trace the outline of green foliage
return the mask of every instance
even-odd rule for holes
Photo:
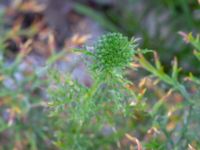
[[[74,134],[76,143],[64,143],[56,144],[65,149],[67,148],[72,149],[79,149],[80,146],[82,149],[92,147],[91,149],[95,148],[95,144],[89,143],[84,143],[82,137],[82,132],[88,130],[87,126],[93,126],[100,129],[103,127],[104,123],[113,124],[114,119],[112,115],[123,114],[124,118],[125,116],[129,116],[128,111],[132,106],[128,105],[134,102],[135,104],[136,96],[133,91],[129,91],[126,86],[131,84],[128,80],[123,77],[123,73],[124,67],[129,66],[130,62],[132,59],[134,52],[135,45],[134,45],[133,41],[129,41],[127,37],[125,37],[118,33],[108,33],[100,38],[94,46],[94,52],[87,52],[83,51],[83,53],[87,54],[87,57],[90,57],[92,62],[88,66],[88,70],[94,83],[89,88],[75,80],[69,75],[63,75],[62,73],[58,73],[58,70],[50,72],[52,78],[49,80],[53,81],[53,85],[49,87],[48,91],[51,101],[48,106],[54,110],[50,115],[55,116],[63,112],[68,119],[68,125],[72,123],[76,125],[76,131],[66,131],[70,134]],[[72,137],[66,136],[63,137],[68,141]],[[95,136],[92,138],[94,142],[99,138]],[[84,137],[85,140],[90,137]],[[106,137],[102,137],[104,139],[106,140]],[[115,136],[111,134],[110,136]],[[120,133],[120,137],[122,136]]]
[[[198,114],[200,110],[198,104],[199,95],[198,88],[194,95],[189,92],[190,87],[197,88],[196,84],[197,78],[193,76],[188,77],[192,82],[187,84],[181,80],[180,75],[181,70],[178,66],[176,58],[172,64],[172,71],[171,75],[166,74],[156,53],[154,53],[155,62],[155,66],[150,63],[142,54],[146,50],[140,50],[136,53],[134,44],[129,42],[127,38],[117,33],[110,33],[101,37],[94,47],[94,51],[91,52],[83,50],[83,53],[92,60],[88,66],[90,74],[93,80],[93,86],[87,87],[73,79],[68,75],[51,71],[52,76],[50,80],[53,81],[53,85],[49,87],[49,94],[51,101],[49,107],[53,109],[51,114],[55,117],[64,115],[67,118],[65,124],[60,123],[60,128],[55,132],[58,132],[56,145],[62,149],[94,149],[96,148],[111,149],[110,146],[119,148],[119,144],[126,133],[133,133],[133,135],[137,135],[137,139],[141,140],[143,147],[150,149],[158,149],[162,150],[169,149],[187,149],[188,146],[199,148],[199,135],[196,133],[199,128]],[[129,66],[133,54],[135,54],[133,61],[138,62],[143,68],[151,73],[150,79],[155,80],[156,77],[160,83],[156,89],[161,92],[164,92],[163,97],[158,98],[155,93],[147,89],[146,93],[137,93],[130,87],[134,85],[124,77],[124,66]],[[180,94],[183,100],[180,103],[175,101],[171,103],[164,101],[171,93]],[[103,129],[106,124],[115,129],[107,136],[100,135]],[[199,38],[191,38],[190,42],[194,45],[199,45]],[[73,128],[67,129],[66,126],[73,126]],[[99,71],[94,70],[94,65]],[[104,71],[103,75],[100,71]],[[164,91],[162,90],[165,84]],[[115,69],[119,70],[113,72]],[[170,92],[165,92],[167,90]],[[158,101],[153,100],[158,99]]]
[[[130,140],[137,139],[138,148],[141,144],[145,149],[158,149],[162,150],[169,149],[186,149],[190,146],[198,149],[200,144],[199,141],[200,136],[199,132],[199,114],[200,110],[199,101],[199,87],[200,79],[191,73],[184,81],[180,75],[181,71],[175,58],[172,64],[172,70],[170,75],[166,73],[156,53],[154,52],[155,65],[152,65],[143,55],[143,53],[152,51],[135,49],[136,43],[119,33],[109,33],[99,38],[93,48],[93,51],[85,50],[77,50],[74,52],[83,52],[83,58],[87,63],[88,70],[94,84],[88,87],[74,79],[70,74],[65,74],[55,68],[52,69],[52,64],[66,53],[65,51],[52,55],[47,61],[45,67],[35,71],[30,66],[24,70],[21,67],[27,56],[27,51],[21,51],[11,63],[5,58],[4,51],[1,51],[0,60],[0,96],[3,106],[0,110],[3,117],[0,120],[0,131],[2,135],[7,135],[6,139],[1,146],[2,149],[12,149],[17,147],[17,143],[27,149],[45,149],[53,146],[41,144],[54,139],[53,145],[60,149],[80,150],[87,149],[124,149],[129,148],[132,144],[123,144],[127,133],[135,137]],[[150,72],[150,76],[145,77],[140,77],[140,83],[129,81],[125,75],[127,67],[131,70],[138,71],[133,66],[137,63],[147,71]],[[190,34],[181,33],[185,41],[192,44],[195,49],[194,54],[198,59],[200,41],[198,35],[195,37]],[[49,100],[50,115],[44,111],[45,103],[42,93],[46,93]],[[146,78],[157,82],[147,87],[143,87]],[[173,94],[180,95],[181,101],[177,102]],[[38,90],[44,87],[48,87],[48,91],[44,90]],[[24,78],[19,80],[19,74]],[[1,44],[3,49],[5,44]],[[48,80],[43,80],[44,76]]]
[[[165,150],[172,149],[176,150],[189,149],[200,149],[200,136],[199,132],[200,128],[200,96],[199,87],[200,81],[199,77],[189,73],[189,76],[183,77],[183,70],[179,68],[177,58],[172,62],[171,73],[167,73],[160,61],[156,52],[154,52],[155,64],[152,64],[151,59],[146,58],[143,54],[150,51],[142,49],[136,49],[136,40],[127,37],[119,33],[109,33],[100,37],[98,41],[94,44],[92,51],[88,50],[75,50],[75,52],[81,52],[89,74],[92,80],[92,86],[87,86],[75,80],[71,74],[63,72],[56,68],[52,65],[61,57],[66,54],[66,51],[55,53],[47,60],[43,68],[39,68],[35,66],[28,61],[28,47],[23,47],[24,45],[19,46],[26,49],[22,49],[13,60],[7,59],[5,44],[5,39],[9,38],[10,34],[4,33],[1,27],[0,52],[0,116],[0,149],[21,149],[42,150],[50,149],[73,150],[86,150],[103,149],[107,150],[116,149],[132,149],[136,147],[146,149]],[[156,28],[156,33],[152,37],[147,31],[146,24],[140,20],[148,15],[150,9],[146,8],[144,12],[140,13],[133,13],[127,6],[140,1],[130,0],[126,3],[121,1],[116,1],[116,8],[103,12],[99,12],[80,4],[75,4],[76,11],[97,20],[107,29],[113,31],[121,31],[128,35],[139,31],[143,38],[143,47],[158,48],[163,51],[164,57],[173,49],[187,50],[188,48],[178,40],[174,43],[174,38],[173,33],[183,29],[191,30],[191,27],[195,27],[200,24],[193,18],[193,11],[200,7],[195,5],[197,1],[176,0],[176,1],[170,0],[147,2],[149,7],[155,6],[156,13],[164,10],[170,13],[170,23],[166,25],[171,27],[165,39],[160,34],[161,28],[165,22]],[[199,34],[195,37],[191,34],[181,33],[185,42],[189,43],[195,48],[194,53],[196,60],[200,60],[200,45]],[[33,31],[27,31],[25,30],[15,34],[26,35],[32,35]],[[151,74],[144,77],[140,70],[141,68]],[[172,38],[173,44],[169,43]],[[187,64],[191,64],[190,63],[184,59]],[[163,5],[158,7],[158,3]],[[186,55],[182,53],[178,55]]]
[[[45,141],[46,139],[44,135],[48,133],[41,127],[45,127],[48,123],[45,113],[41,115],[42,111],[43,110],[39,107],[43,107],[41,96],[38,89],[43,86],[46,82],[38,82],[41,80],[30,70],[29,75],[26,70],[21,69],[22,67],[22,61],[23,59],[20,54],[8,67],[8,61],[4,59],[4,54],[1,50],[0,58],[1,56],[0,64],[1,68],[0,73],[1,78],[0,85],[0,98],[3,105],[1,108],[1,115],[7,126],[1,124],[1,134],[5,136],[7,135],[5,142],[1,144],[1,149],[14,149],[17,142],[21,143],[22,141],[26,142],[25,147],[30,147],[30,149],[36,149],[37,146],[42,147],[38,145],[40,140]],[[40,115],[40,118],[34,118],[39,115]],[[20,81],[20,77],[23,78]]]
[[[29,58],[28,51],[29,53],[29,46],[20,51],[15,57],[16,58],[9,59],[6,54],[8,50],[7,51],[4,38],[1,42],[0,59],[0,104],[1,102],[0,115],[2,116],[0,120],[0,140],[1,142],[0,149],[29,149],[33,150],[42,149],[51,149],[51,147],[55,147],[51,144],[43,144],[49,141],[53,138],[52,133],[54,126],[51,125],[53,121],[48,118],[48,114],[44,112],[46,101],[43,88],[47,86],[48,82],[44,80],[45,76],[45,72],[44,68],[39,67],[29,61],[29,66],[27,61]],[[49,59],[46,64],[46,68],[50,67],[53,62],[58,59],[61,53],[55,54],[51,57]],[[21,45],[22,47],[25,45]]]
[[[199,143],[198,139],[200,138],[198,133],[195,132],[197,132],[197,128],[195,127],[199,126],[199,122],[195,119],[198,117],[194,114],[196,114],[200,111],[200,107],[198,107],[199,92],[199,88],[196,85],[198,79],[190,75],[189,80],[193,81],[189,85],[190,87],[197,88],[195,93],[191,94],[188,90],[188,85],[179,81],[178,76],[180,69],[177,68],[177,64],[176,60],[173,64],[172,68],[173,68],[171,77],[164,73],[163,69],[159,60],[157,56],[155,56],[155,66],[157,67],[152,66],[143,56],[140,56],[139,60],[141,65],[147,70],[154,76],[168,84],[174,89],[172,90],[177,90],[184,97],[184,101],[180,104],[176,106],[176,111],[180,113],[179,115],[182,119],[182,123],[177,123],[176,126],[182,125],[181,126],[181,128],[175,127],[171,132],[167,131],[167,126],[169,119],[169,117],[165,115],[161,117],[161,121],[160,119],[156,121],[159,125],[166,137],[166,142],[170,142],[171,148],[178,149],[185,149],[187,148],[189,144],[194,143],[198,147]],[[188,35],[184,34],[184,37],[185,41],[189,42],[195,47],[198,49],[198,45],[200,44],[199,37],[194,38],[191,34]],[[175,139],[175,135],[178,140],[176,141],[175,141],[171,139]],[[195,78],[197,80],[192,80]],[[191,129],[191,126],[195,126],[193,127]],[[154,113],[157,115],[159,114]]]
[[[127,67],[132,59],[134,48],[133,41],[129,42],[127,37],[125,37],[118,33],[110,33],[101,37],[94,47],[94,52],[88,53],[91,58],[92,62],[89,66],[89,71],[93,80],[93,85],[89,88],[88,88],[74,80],[68,74],[67,78],[60,73],[51,73],[53,75],[51,81],[55,81],[54,85],[49,88],[49,92],[52,100],[53,100],[50,106],[56,108],[56,110],[65,109],[67,106],[67,111],[69,114],[69,118],[81,122],[81,123],[88,119],[91,119],[91,116],[97,115],[97,113],[105,113],[106,105],[112,105],[111,112],[115,111],[115,109],[121,109],[125,111],[122,106],[130,100],[129,97],[135,94],[128,91],[125,87],[128,82],[127,80],[123,78],[123,74],[122,70],[126,65]]]

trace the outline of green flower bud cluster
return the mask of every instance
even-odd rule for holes
[[[100,38],[94,46],[94,68],[100,71],[107,72],[111,72],[119,69],[123,69],[124,67],[128,66],[130,62],[131,62],[133,57],[134,51],[135,46],[133,41],[131,39],[129,42],[128,38],[119,33],[109,33],[107,34],[100,37]]]

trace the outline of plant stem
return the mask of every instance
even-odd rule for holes
[[[190,97],[184,86],[181,86],[181,85],[177,88],[184,97],[186,100],[186,102],[187,100],[189,105],[188,110],[189,111],[184,113],[183,128],[182,128],[180,137],[177,143],[178,144],[184,139],[188,129],[188,124],[189,124],[192,111],[193,108],[190,102],[189,103]],[[188,143],[188,141],[186,138],[186,144]],[[186,145],[182,146],[185,148],[186,146]]]
[[[165,129],[167,128],[162,128],[162,130],[168,140],[170,145],[171,145],[171,149],[172,148],[174,147],[174,143],[172,139],[171,140],[171,136],[170,133]]]
[[[97,79],[90,89],[85,95],[83,98],[83,101],[89,101],[89,99],[91,99],[98,89],[99,85],[100,87],[101,82],[100,78],[98,79]]]

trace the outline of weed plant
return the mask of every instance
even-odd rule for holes
[[[155,63],[154,65],[144,56],[147,52],[152,54],[152,51],[137,48],[137,40],[133,38],[129,40],[127,37],[119,33],[109,33],[102,36],[94,45],[92,51],[87,48],[78,50],[74,50],[74,53],[81,53],[83,61],[92,80],[92,86],[87,86],[80,83],[69,74],[61,72],[52,65],[67,52],[63,51],[52,55],[47,61],[44,68],[37,68],[30,66],[24,69],[25,62],[29,52],[31,41],[29,40],[25,43],[20,45],[20,51],[14,60],[10,60],[5,56],[6,52],[5,37],[8,38],[7,33],[0,33],[3,35],[0,41],[0,113],[2,117],[0,119],[0,149],[30,149],[34,150],[41,149],[85,150],[102,149],[132,149],[136,147],[138,150],[145,149],[165,150],[172,149],[176,150],[189,149],[199,149],[200,145],[199,141],[200,137],[199,130],[200,130],[199,113],[200,112],[199,99],[200,95],[199,90],[200,78],[190,73],[185,77],[180,76],[182,72],[178,65],[177,59],[173,60],[171,74],[166,74],[157,54],[153,51]],[[193,53],[197,60],[200,60],[200,43],[199,36],[193,37],[192,34],[180,33],[186,43],[191,43],[195,49]],[[145,77],[141,75],[132,81],[132,76],[142,71],[151,73]],[[45,107],[48,101],[49,111]]]
[[[165,72],[156,53],[154,51],[155,65],[152,65],[143,55],[151,50],[146,50],[136,49],[136,40],[132,39],[131,40],[119,33],[109,33],[99,38],[94,46],[92,51],[88,50],[76,50],[75,53],[79,52],[83,53],[83,58],[93,81],[92,85],[88,87],[80,83],[67,74],[58,73],[58,71],[51,71],[51,76],[50,80],[54,83],[48,88],[49,97],[52,101],[48,104],[52,110],[50,115],[59,117],[65,120],[65,124],[60,124],[60,128],[55,131],[57,140],[55,144],[61,149],[128,149],[137,145],[138,149],[152,149],[161,150],[174,149],[178,150],[190,148],[199,148],[199,135],[198,131],[200,126],[197,115],[200,110],[198,105],[199,97],[199,88],[198,90],[199,79],[190,73],[190,76],[185,78],[187,82],[180,77],[181,70],[178,66],[177,59],[173,59],[171,76]],[[140,83],[134,83],[127,79],[125,68],[126,69],[137,71],[136,65],[151,73],[146,78],[142,77]],[[182,33],[186,41],[191,43],[196,49],[194,53],[199,60],[200,43],[198,35],[195,39],[191,34],[187,35]],[[147,78],[154,83],[149,87],[143,86]],[[179,101],[176,99],[179,94]]]

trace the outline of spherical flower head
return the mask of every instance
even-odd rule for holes
[[[94,47],[94,68],[101,71],[110,72],[121,69],[129,65],[129,64],[132,60],[135,46],[133,41],[131,39],[129,42],[128,38],[119,33],[108,33],[108,34],[101,36],[99,40],[97,42]]]

